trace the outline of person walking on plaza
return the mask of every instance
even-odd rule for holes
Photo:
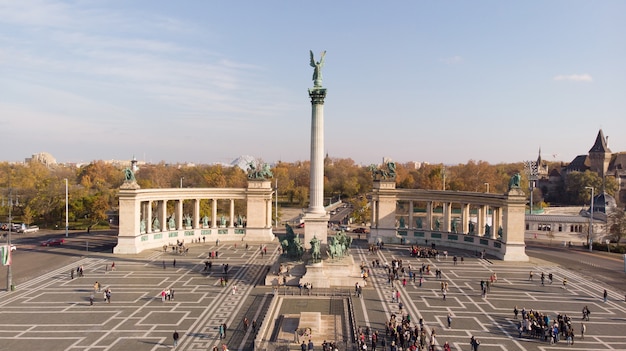
[[[179,337],[179,333],[176,331],[174,331],[173,336],[173,345],[175,348],[178,344]]]
[[[472,336],[470,340],[470,344],[472,348],[472,351],[478,351],[478,346],[480,345],[480,341],[474,336]]]
[[[449,312],[447,316],[447,324],[449,329],[451,328],[452,318],[452,316],[450,312]]]
[[[585,323],[581,322],[581,330],[580,328],[581,334],[581,340],[584,340],[584,336],[586,331],[586,327]]]
[[[220,339],[224,339],[225,337],[225,331],[224,324],[220,324],[219,327],[219,333]]]
[[[605,289],[604,288],[603,297],[604,302],[607,302],[608,294],[607,290]]]
[[[533,279],[533,272],[532,269],[529,273],[529,277],[528,280],[532,281]]]

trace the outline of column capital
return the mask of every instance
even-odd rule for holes
[[[324,88],[311,88],[313,89],[309,89],[309,95],[311,99],[311,103],[314,105],[319,104],[319,105],[323,105],[326,94],[326,89]]]

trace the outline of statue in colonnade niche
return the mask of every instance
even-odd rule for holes
[[[469,222],[469,234],[474,234],[474,232],[475,226],[473,222]]]
[[[486,236],[490,235],[491,230],[491,226],[488,224],[486,224],[485,227],[485,235],[488,235]]]
[[[439,218],[436,218],[435,223],[435,229],[438,230],[440,229],[440,223]]]
[[[202,219],[202,223],[203,227],[208,227],[208,223],[209,219],[208,216],[205,215]]]
[[[401,217],[399,221],[399,227],[401,228],[405,228],[405,222],[404,217]]]
[[[224,215],[223,214],[220,218],[220,225],[221,227],[225,227],[226,225],[226,219]]]
[[[142,219],[140,222],[140,233],[145,233],[146,231],[146,223],[145,219]]]
[[[152,226],[153,231],[157,231],[160,230],[160,222],[156,216],[153,221]]]
[[[454,220],[453,219],[451,226],[452,224],[452,232],[457,233],[457,222]]]
[[[176,228],[175,218],[173,214],[169,217],[168,222],[168,226],[169,230],[175,230]]]
[[[422,220],[422,218],[417,218],[416,224],[417,228],[422,229],[423,225]]]
[[[190,226],[191,228],[192,223],[192,219],[189,214],[187,214],[184,219],[185,225],[185,227],[189,228]]]

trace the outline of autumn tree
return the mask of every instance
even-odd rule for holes
[[[576,205],[582,205],[590,203],[591,195],[591,190],[587,189],[587,187],[594,187],[596,196],[603,190],[607,193],[612,196],[615,194],[618,187],[617,183],[614,177],[607,177],[603,180],[597,173],[588,170],[584,172],[572,172],[568,173],[565,181],[566,201],[568,203]]]

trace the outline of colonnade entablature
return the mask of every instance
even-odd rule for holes
[[[372,218],[369,239],[370,243],[381,241],[385,242],[436,246],[438,244],[483,252],[509,261],[527,261],[524,239],[525,209],[526,199],[524,193],[516,187],[503,194],[499,194],[457,191],[445,191],[414,189],[396,189],[394,181],[375,181],[371,195]]]
[[[248,180],[248,188],[181,188],[159,189],[140,189],[136,182],[125,182],[119,190],[119,228],[118,243],[113,252],[130,254],[138,253],[146,249],[169,246],[174,247],[183,247],[189,243],[222,240],[272,241],[274,237],[272,230],[272,201],[273,191],[270,180]]]

